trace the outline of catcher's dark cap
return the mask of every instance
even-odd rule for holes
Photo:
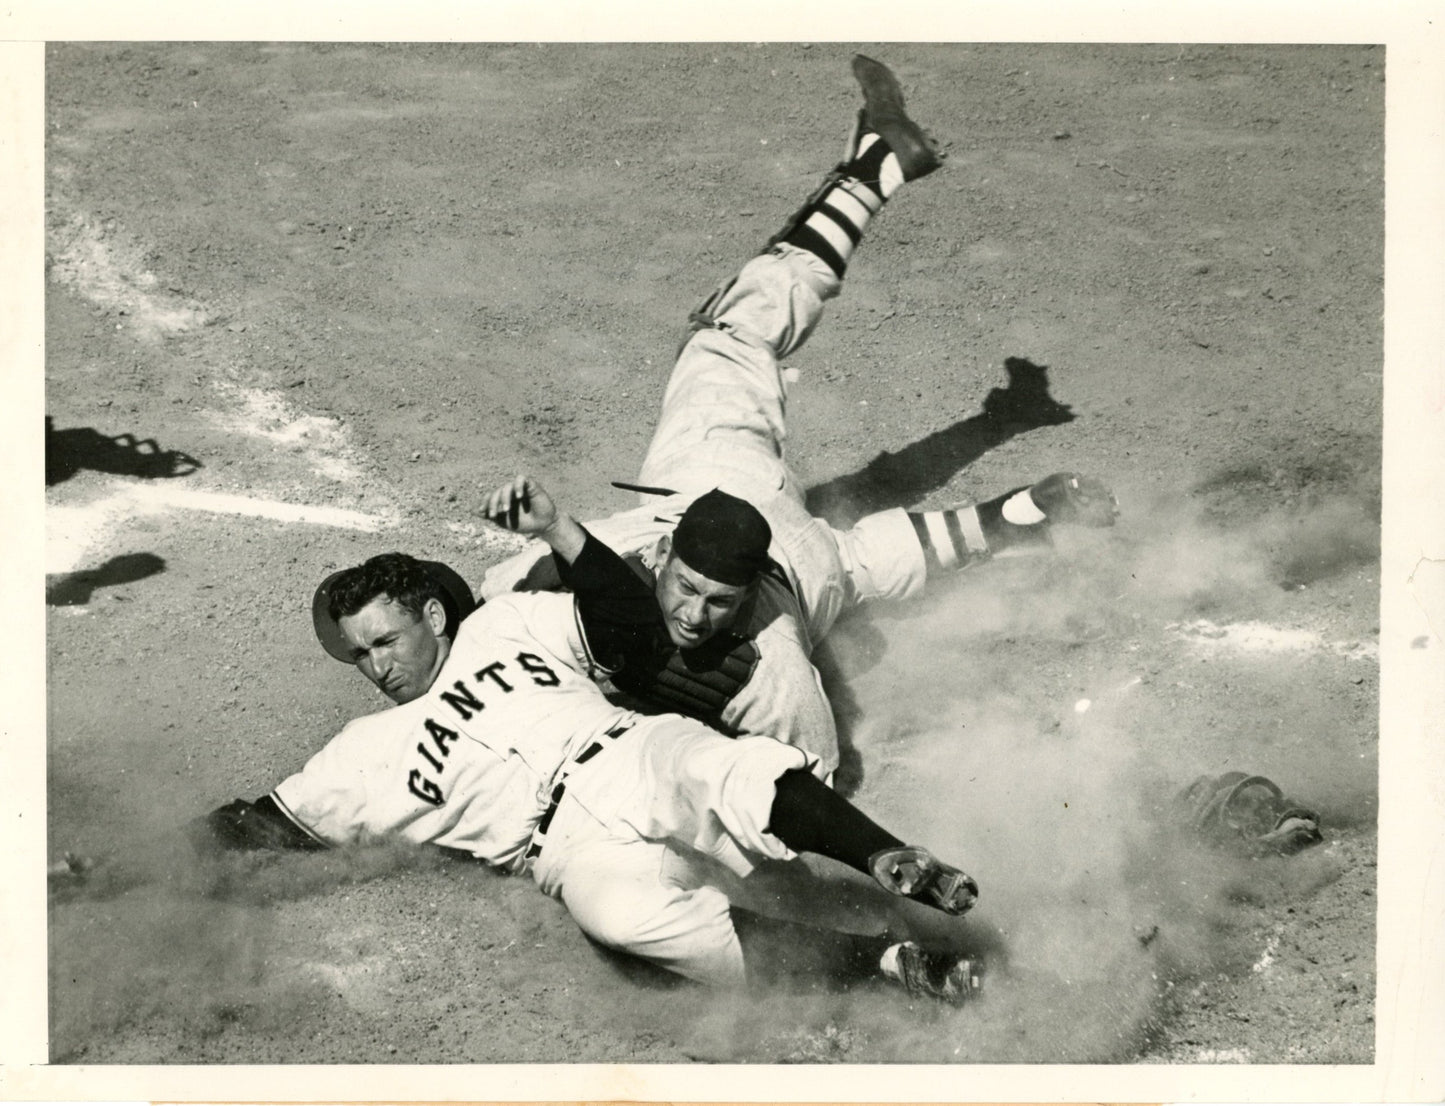
[[[442,562],[417,561],[439,585],[440,598],[447,615],[446,632],[453,639],[460,623],[479,606],[469,586],[459,574]],[[349,569],[333,572],[317,587],[312,604],[312,614],[315,633],[326,652],[336,659],[349,664],[354,664],[351,647],[347,642],[337,621],[330,616],[331,589],[336,579]]]
[[[688,567],[714,581],[733,586],[743,586],[753,583],[769,564],[768,551],[771,540],[770,526],[760,512],[748,502],[715,488],[699,497],[686,509],[673,533],[672,549]]]

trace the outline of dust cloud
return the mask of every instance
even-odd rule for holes
[[[1132,496],[1133,509],[1113,532],[1061,534],[1055,557],[998,560],[898,614],[877,610],[860,625],[844,626],[831,682],[851,673],[849,729],[863,767],[855,799],[885,824],[964,866],[982,885],[975,920],[999,931],[986,1002],[956,1015],[958,1055],[940,1056],[933,1028],[919,1034],[900,1022],[887,1050],[910,1058],[1109,1062],[1137,1055],[1191,982],[1223,972],[1246,972],[1261,952],[1241,905],[1285,901],[1332,882],[1340,868],[1324,849],[1285,858],[1247,859],[1213,852],[1191,837],[1175,797],[1196,775],[1238,769],[1264,773],[1323,812],[1326,831],[1374,817],[1375,769],[1373,734],[1354,731],[1319,688],[1341,680],[1329,665],[1354,664],[1353,684],[1376,678],[1372,660],[1342,662],[1325,648],[1303,655],[1205,656],[1167,630],[1189,620],[1300,619],[1292,593],[1343,572],[1369,569],[1378,555],[1378,517],[1363,496],[1345,491],[1304,496],[1282,508],[1217,511],[1209,497]],[[1253,707],[1270,714],[1268,737]]]
[[[153,1060],[158,1042],[184,1052],[204,1048],[242,1019],[250,1031],[283,1039],[306,1021],[306,1012],[327,1004],[326,990],[316,981],[278,970],[278,955],[288,943],[278,937],[277,906],[404,872],[429,871],[448,863],[438,855],[406,846],[378,844],[318,854],[235,853],[209,857],[197,854],[180,832],[154,833],[123,829],[105,852],[77,860],[75,871],[58,864],[51,872],[49,921],[51,1062],[83,1062],[99,1044],[107,1060]],[[132,1030],[142,1039],[126,1044]]]
[[[511,967],[519,981],[571,969],[582,982],[554,998],[586,1025],[605,1007],[610,1031],[643,1051],[714,1062],[1125,1062],[1141,1054],[1195,982],[1249,971],[1262,954],[1247,908],[1312,894],[1339,874],[1327,847],[1287,858],[1244,859],[1208,850],[1186,832],[1174,796],[1200,772],[1263,771],[1322,810],[1325,832],[1374,817],[1373,735],[1352,732],[1336,704],[1320,697],[1321,667],[1372,673],[1371,662],[1328,653],[1209,656],[1167,629],[1186,621],[1302,618],[1291,597],[1342,572],[1369,570],[1379,529],[1371,508],[1345,493],[1283,511],[1235,511],[1223,526],[1208,499],[1133,498],[1133,509],[1111,533],[1069,533],[1050,557],[1000,559],[917,602],[844,624],[824,666],[857,758],[852,797],[887,828],[960,864],[980,881],[982,901],[962,922],[906,903],[880,906],[859,877],[809,869],[793,904],[868,932],[884,924],[931,944],[985,954],[989,967],[984,1001],[958,1010],[907,998],[881,982],[838,992],[711,994],[620,967],[563,937],[566,920],[552,917]],[[123,847],[127,862],[56,882],[51,912],[53,1058],[84,1061],[90,1041],[110,1039],[113,1059],[131,1027],[157,1023],[218,1036],[244,1011],[252,1032],[286,1053],[289,1027],[336,1017],[336,995],[276,969],[273,935],[277,907],[441,862],[411,849],[366,848],[329,854],[197,861],[173,844]],[[469,1042],[439,1060],[480,1059]]]

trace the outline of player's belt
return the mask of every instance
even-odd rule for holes
[[[566,779],[572,768],[592,759],[606,747],[604,741],[598,740],[591,743],[564,768],[561,776],[552,790],[547,807],[534,830],[531,841],[524,855],[524,861],[533,861],[540,855],[545,843],[545,836],[565,791]],[[604,736],[609,741],[615,740],[632,728],[632,722],[609,729]]]

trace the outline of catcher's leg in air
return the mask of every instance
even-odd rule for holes
[[[658,426],[641,469],[641,483],[681,491],[703,491],[717,485],[754,500],[782,491],[801,502],[801,494],[782,462],[785,438],[784,389],[778,362],[799,348],[821,317],[824,302],[837,295],[849,262],[867,226],[902,184],[930,173],[940,165],[933,141],[906,114],[898,82],[885,66],[858,55],[852,64],[865,100],[842,161],[756,257],[690,316],[690,335],[679,354],[665,397]]]
[[[903,599],[919,594],[928,579],[958,571],[995,555],[1050,547],[1055,525],[1113,526],[1118,514],[1117,501],[1108,487],[1096,478],[1074,473],[1055,473],[1032,485],[1017,488],[983,502],[939,510],[913,511],[896,508],[863,517],[851,530],[831,532],[850,584],[850,605],[880,599]]]
[[[857,54],[852,66],[866,103],[859,113],[843,159],[768,245],[784,243],[816,255],[840,281],[867,225],[903,183],[923,177],[940,166],[935,142],[906,114],[902,92],[894,75],[885,65]]]

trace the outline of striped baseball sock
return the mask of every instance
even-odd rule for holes
[[[923,551],[928,574],[958,570],[988,556],[991,551],[982,528],[977,506],[966,506],[952,509],[922,512],[909,512],[909,517]]]
[[[912,512],[908,515],[923,551],[929,574],[956,570],[1007,549],[1049,545],[1052,541],[1047,517],[1034,502],[1027,487],[1022,487],[980,504],[938,511]]]
[[[812,253],[822,260],[841,278],[867,224],[903,182],[903,174],[897,158],[877,133],[865,132],[860,135],[857,152],[852,159],[836,169],[777,239]]]

